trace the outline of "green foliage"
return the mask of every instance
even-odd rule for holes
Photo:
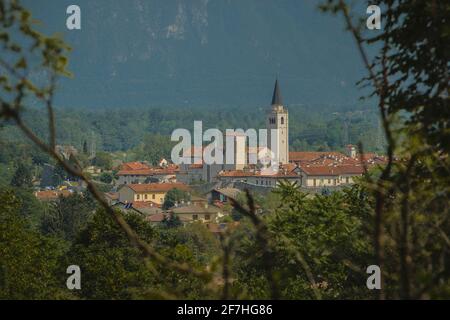
[[[87,155],[88,153],[88,147],[87,142],[88,141],[84,140],[83,145],[83,154]]]
[[[70,241],[74,240],[76,235],[87,225],[92,215],[94,208],[93,203],[79,194],[74,194],[67,197],[60,197],[57,202],[49,204],[43,215],[40,227],[41,231],[45,234],[57,236],[66,240]]]
[[[163,209],[167,209],[171,208],[177,203],[181,203],[181,200],[182,201],[186,202],[191,200],[191,196],[188,192],[175,188],[166,193],[163,204]]]
[[[300,192],[295,185],[283,184],[271,195],[255,201],[263,207],[262,216],[252,217],[254,225],[238,211],[233,211],[234,220],[240,220],[240,227],[221,242],[222,248],[227,240],[232,244],[232,296],[264,299],[272,296],[268,275],[272,274],[279,287],[281,299],[326,299],[373,298],[376,292],[367,290],[365,267],[383,261],[383,295],[388,298],[450,298],[449,206],[450,190],[448,80],[449,42],[448,19],[450,7],[442,1],[380,1],[388,9],[385,13],[386,25],[376,38],[355,37],[364,44],[385,48],[373,59],[374,94],[378,94],[390,161],[387,166],[371,172],[350,189],[311,196]],[[0,141],[0,170],[9,174],[11,166],[21,159],[11,179],[12,189],[6,192],[3,180],[0,195],[0,299],[43,299],[74,298],[65,288],[66,267],[71,264],[80,265],[83,275],[82,290],[76,293],[78,298],[95,299],[120,299],[166,297],[181,297],[187,299],[216,298],[222,280],[218,266],[222,259],[219,242],[202,224],[181,225],[176,218],[155,229],[137,214],[126,214],[122,216],[142,240],[153,245],[161,256],[179,265],[187,263],[192,269],[210,269],[213,280],[200,278],[189,272],[180,272],[142,254],[129,240],[121,228],[101,208],[92,216],[95,205],[90,192],[83,199],[78,195],[64,199],[53,205],[39,203],[30,190],[32,175],[24,163],[31,162],[37,167],[48,161],[45,156],[23,144],[11,124],[2,123],[2,137],[15,138],[8,143]],[[191,127],[193,119],[204,118],[206,125],[222,128],[263,126],[259,111],[221,110],[206,115],[203,108],[166,110],[152,109],[141,112],[126,110],[102,110],[78,114],[63,109],[60,118],[63,130],[56,132],[60,141],[86,141],[86,133],[93,129],[105,150],[133,149],[132,156],[155,163],[161,156],[168,157],[171,147],[168,135],[174,127]],[[67,47],[59,38],[44,36],[32,28],[31,15],[15,1],[1,2],[0,22],[4,28],[0,33],[0,44],[5,54],[1,61],[0,91],[2,98],[1,118],[20,124],[25,98],[34,99],[39,104],[46,104],[53,96],[53,76],[66,75]],[[366,150],[380,150],[384,143],[378,137],[378,120],[372,111],[350,110],[338,112],[330,108],[317,111],[304,107],[292,108],[290,136],[294,148],[324,150],[337,149],[347,143],[361,141]],[[167,209],[177,201],[188,200],[189,194],[174,189],[165,199],[164,205]],[[92,163],[106,169],[112,168],[112,160],[109,154],[100,151]],[[36,69],[50,76],[49,83],[32,81],[25,76]],[[32,121],[31,128],[41,134],[50,125],[44,121]],[[31,109],[25,116],[27,120],[42,117],[42,111]],[[54,170],[58,180],[70,178],[60,166]],[[269,249],[272,270],[268,274],[265,258]],[[329,0],[333,13],[342,10],[336,1]],[[41,221],[41,229],[47,236],[36,230],[36,221]],[[260,239],[265,226],[270,237]],[[252,206],[243,199],[237,199],[240,204]],[[135,144],[145,134],[144,144]],[[27,46],[19,46],[20,40],[26,40]],[[89,163],[86,154],[82,164]]]
[[[67,258],[67,264],[78,264],[83,272],[83,284],[79,296],[83,298],[92,299],[128,299],[132,297],[131,289],[144,288],[148,285],[152,274],[143,261],[139,250],[131,244],[126,236],[113,220],[102,210],[98,210],[84,230],[80,232],[72,245]],[[154,230],[138,216],[130,214],[124,217],[130,225],[145,241],[152,241]]]
[[[28,188],[32,186],[32,182],[33,176],[29,166],[22,162],[19,162],[19,163],[10,183],[12,187],[17,187]]]
[[[92,164],[99,167],[104,169],[109,170],[112,168],[112,158],[110,154],[106,152],[97,152],[96,156],[95,157],[92,162]]]
[[[178,127],[192,130],[194,120],[202,119],[205,130],[209,128],[218,128],[223,131],[228,128],[265,128],[265,113],[257,108],[237,108],[229,107],[217,113],[206,107],[198,107],[186,108],[174,107],[163,109],[155,106],[143,109],[126,107],[111,109],[58,108],[57,119],[57,135],[59,143],[73,145],[83,151],[83,140],[92,140],[92,131],[98,149],[110,152],[126,150],[129,154],[128,161],[145,160],[155,165],[161,158],[170,159],[171,150],[175,143],[170,141],[171,132]],[[344,150],[344,146],[349,143],[356,144],[361,140],[367,151],[383,152],[384,140],[380,126],[377,112],[368,108],[337,106],[289,106],[290,135],[289,140],[292,151],[319,150]],[[41,132],[43,137],[47,137],[48,124],[44,110],[31,107],[23,112],[23,116],[34,131]],[[22,137],[14,126],[6,124],[2,134],[8,141],[23,142]],[[37,118],[43,121],[32,121]]]
[[[174,146],[174,143],[170,141],[170,137],[158,134],[145,134],[140,145],[136,146],[133,150],[134,158],[140,160],[145,160],[153,165],[157,165],[161,158],[170,159],[172,147]]]
[[[60,259],[63,254],[63,247],[60,241],[42,236],[28,227],[25,219],[20,214],[20,202],[12,192],[0,192],[0,275],[0,299],[47,299],[70,298],[70,294],[64,291],[65,285],[64,276],[65,268],[59,264]]]
[[[180,219],[177,215],[173,214],[171,214],[169,215],[164,217],[164,219],[162,222],[162,226],[163,226],[167,228],[176,228],[182,226],[182,223]]]
[[[99,180],[104,183],[109,184],[111,184],[114,178],[112,174],[110,173],[105,172],[101,174]]]
[[[358,273],[349,268],[345,261],[350,261],[362,270],[370,263],[370,241],[364,234],[362,226],[365,217],[351,205],[351,191],[335,192],[327,196],[318,195],[312,198],[308,198],[293,186],[283,185],[280,191],[284,205],[265,217],[270,232],[272,244],[276,250],[273,258],[276,262],[275,272],[278,276],[280,286],[282,290],[282,298],[289,299],[309,299],[316,298],[313,291],[311,282],[302,263],[301,258],[313,272],[315,285],[323,298],[333,299],[358,298],[369,298],[370,294],[365,285],[366,276],[363,271]],[[235,285],[248,293],[250,298],[264,299],[269,297],[268,287],[261,267],[262,263],[262,254],[254,240],[244,240],[238,250],[235,265],[238,280]]]

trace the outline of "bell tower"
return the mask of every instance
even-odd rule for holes
[[[280,89],[279,90],[278,78],[275,83],[271,106],[267,115],[268,143],[268,147],[275,155],[279,163],[284,164],[289,163],[289,158],[288,123],[288,110],[283,105]],[[277,131],[272,132],[273,128]]]

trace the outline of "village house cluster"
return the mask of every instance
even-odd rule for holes
[[[269,192],[283,181],[294,183],[303,191],[309,193],[322,192],[325,188],[331,191],[350,185],[370,167],[385,163],[385,158],[372,153],[359,154],[353,145],[346,146],[345,153],[332,151],[328,152],[315,152],[305,151],[297,152],[289,151],[289,120],[288,109],[283,105],[279,85],[276,81],[271,106],[267,112],[266,125],[268,130],[277,129],[276,151],[279,159],[279,166],[276,172],[267,172],[260,164],[250,164],[249,160],[261,150],[246,147],[243,154],[235,153],[235,164],[213,164],[199,163],[193,159],[192,164],[184,164],[176,165],[165,159],[161,159],[155,167],[144,162],[129,162],[120,164],[113,180],[114,186],[110,192],[104,193],[109,205],[124,211],[133,211],[145,216],[149,223],[158,224],[175,215],[183,223],[197,221],[205,223],[212,232],[222,232],[229,224],[222,222],[231,210],[227,205],[229,197],[236,198],[245,188],[257,192]],[[68,186],[55,190],[45,190],[36,192],[37,198],[47,201],[55,201],[61,196],[67,196],[84,186],[66,182]],[[175,189],[189,194],[189,199],[176,202],[169,208],[163,208],[167,193]],[[61,147],[61,152],[65,158],[70,158],[76,151]],[[97,173],[95,168],[87,168],[92,175]],[[268,139],[270,148],[272,139]],[[191,154],[197,154],[194,149]]]

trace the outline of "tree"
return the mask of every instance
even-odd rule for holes
[[[175,188],[168,191],[165,196],[163,204],[163,208],[166,209],[172,208],[176,203],[180,203],[183,201],[187,202],[191,200],[190,192],[189,194],[188,192]]]
[[[178,216],[174,214],[170,214],[170,215],[164,217],[164,219],[162,222],[162,226],[166,227],[167,228],[176,228],[182,226],[182,223]]]
[[[19,163],[10,184],[14,187],[28,188],[32,186],[32,180],[33,178],[32,173],[29,166],[22,162],[19,162]]]
[[[76,260],[83,271],[83,286],[79,293],[80,297],[88,299],[130,299],[133,295],[133,291],[149,286],[152,274],[143,261],[138,249],[132,246],[127,238],[121,230],[108,216],[104,210],[100,209],[95,214],[84,229],[79,231],[68,253],[67,262]],[[154,232],[151,226],[143,221],[142,217],[134,214],[129,214],[124,217],[146,242],[152,240]]]
[[[74,240],[76,235],[86,226],[92,216],[95,206],[93,206],[91,201],[79,194],[74,194],[67,197],[60,197],[57,202],[56,202],[47,209],[41,220],[40,230],[45,234],[55,235],[69,241]]]
[[[83,145],[83,154],[87,155],[88,153],[88,147],[87,142],[88,141],[84,140]]]
[[[60,276],[65,267],[59,264],[64,253],[63,244],[54,239],[44,237],[29,228],[25,219],[21,216],[19,200],[15,197],[13,192],[0,192],[0,201],[2,205],[0,212],[0,299],[46,299],[71,298],[70,294],[64,288],[64,278]]]
[[[111,184],[113,180],[113,175],[109,173],[105,172],[101,174],[99,180],[100,178],[100,181],[104,183]]]
[[[363,266],[370,262],[370,240],[364,236],[363,221],[368,217],[352,204],[353,198],[349,195],[351,191],[333,193],[327,196],[317,195],[311,199],[290,184],[284,184],[276,191],[280,194],[283,204],[272,214],[266,215],[263,221],[267,226],[269,231],[274,265],[274,273],[278,275],[277,280],[280,290],[281,299],[310,299],[325,298],[329,299],[364,298],[371,298],[371,292],[366,289],[366,276],[364,271],[356,272],[345,263],[350,260],[351,266]],[[250,294],[248,298],[263,299],[270,298],[269,284],[261,266],[264,265],[263,254],[254,236],[238,245],[234,262],[234,269],[237,275],[237,280],[234,284],[236,292],[244,290]],[[242,238],[252,227],[245,223],[236,238]]]
[[[171,141],[169,136],[165,136],[158,134],[146,134],[143,140],[143,143],[135,149],[135,157],[138,159],[144,159],[148,161],[153,165],[157,164],[161,158],[170,158],[171,150],[174,144]]]
[[[1,1],[0,23],[4,27],[0,36],[0,44],[4,53],[0,59],[0,67],[2,72],[0,78],[0,89],[8,94],[2,95],[0,114],[1,119],[14,123],[17,127],[31,142],[53,158],[68,174],[85,182],[88,189],[101,206],[122,237],[126,237],[134,250],[139,252],[139,257],[152,258],[153,262],[169,272],[180,273],[179,278],[208,278],[208,270],[199,270],[199,265],[194,266],[188,265],[189,260],[181,261],[183,257],[190,258],[183,246],[179,248],[175,255],[163,255],[158,252],[129,225],[119,212],[113,210],[97,187],[92,181],[81,169],[76,160],[67,161],[56,150],[56,130],[53,100],[57,79],[61,76],[71,75],[66,69],[68,60],[65,55],[70,49],[59,37],[49,37],[35,30],[30,12],[20,5],[19,1]],[[23,112],[29,100],[38,105],[45,105],[48,121],[48,142],[42,138],[24,121]],[[43,76],[36,78],[29,75],[38,73]],[[190,284],[193,280],[187,279],[186,283]],[[104,270],[109,269],[104,264]],[[39,268],[34,270],[40,272]]]
[[[96,156],[93,161],[93,165],[100,167],[104,169],[109,170],[112,168],[112,158],[110,154],[105,152],[97,152]]]
[[[384,23],[383,27],[376,35],[368,34],[359,17],[353,15],[351,8],[344,0],[328,0],[323,9],[343,15],[347,28],[353,36],[367,71],[367,75],[360,83],[372,89],[371,96],[376,98],[386,142],[387,164],[376,173],[367,176],[362,182],[374,197],[373,222],[369,229],[373,232],[373,246],[374,262],[382,269],[380,299],[391,298],[412,299],[448,296],[450,277],[448,266],[450,255],[447,236],[450,232],[449,216],[450,210],[449,202],[450,196],[448,177],[450,170],[449,108],[448,101],[449,87],[448,62],[450,58],[450,35],[448,28],[450,9],[444,1],[422,1],[388,0],[378,2]],[[372,57],[365,51],[371,47],[377,53]]]

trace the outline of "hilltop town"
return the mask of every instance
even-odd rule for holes
[[[151,224],[158,224],[174,216],[182,223],[200,221],[216,232],[225,228],[230,220],[231,208],[228,203],[229,197],[237,198],[242,191],[249,190],[255,194],[268,194],[282,182],[294,184],[302,191],[309,194],[332,192],[351,185],[371,167],[385,163],[385,157],[372,153],[359,154],[355,145],[345,145],[345,153],[334,151],[289,151],[289,109],[283,105],[280,87],[276,80],[270,107],[267,111],[266,118],[267,129],[277,129],[279,133],[276,138],[279,166],[277,172],[268,172],[258,163],[253,165],[249,159],[257,156],[260,148],[236,148],[233,155],[235,161],[231,164],[208,164],[201,160],[195,161],[195,151],[190,155],[192,161],[188,163],[174,164],[169,159],[161,158],[155,166],[145,161],[115,162],[108,171],[100,161],[85,168],[85,172],[108,189],[104,195],[110,205],[123,211],[133,211],[145,216]],[[57,201],[61,197],[66,197],[75,192],[81,193],[85,192],[83,184],[70,178],[55,187],[50,180],[44,177],[52,176],[52,169],[49,165],[44,171],[39,190],[34,193],[38,199],[44,201]],[[69,161],[76,158],[79,152],[72,146],[57,146],[59,153]],[[269,149],[273,142],[269,138]],[[174,200],[168,204],[170,196]]]
[[[301,309],[291,303],[293,312],[271,300],[429,300],[450,299],[450,139],[448,62],[450,58],[450,11],[446,1],[381,1],[377,4],[340,0],[316,1],[205,1],[98,1],[80,0],[70,6],[64,1],[0,0],[1,46],[0,83],[0,300],[153,300],[151,314],[160,307],[164,315],[232,316],[259,315],[266,319],[286,311],[297,314]],[[166,299],[178,301],[170,307],[159,302]]]

